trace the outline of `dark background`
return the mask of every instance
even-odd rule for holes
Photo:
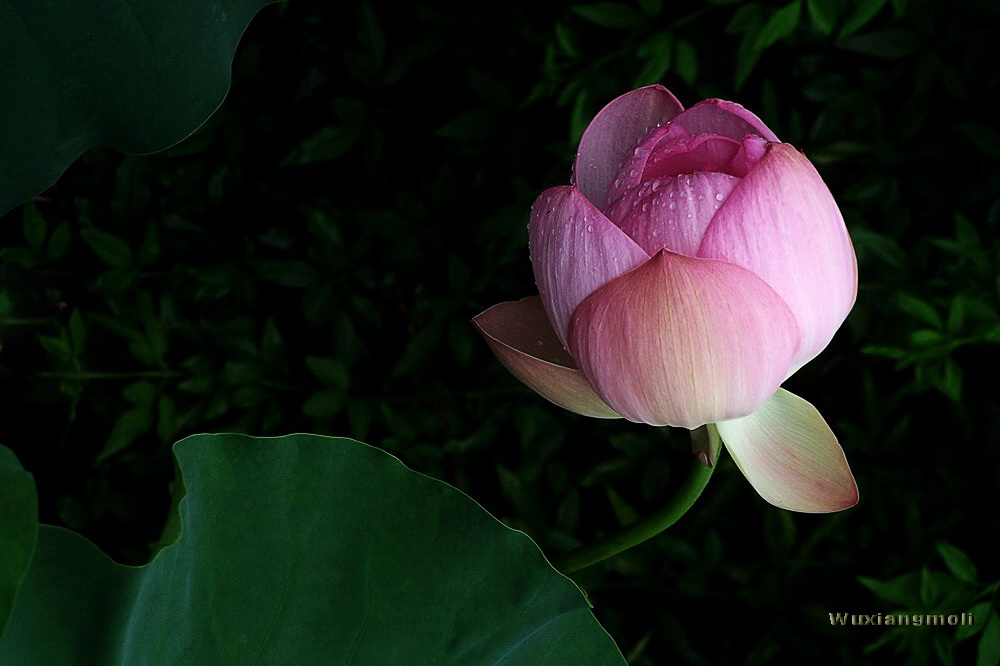
[[[1000,25],[996,3],[916,0],[779,3],[672,3],[659,0],[585,5],[532,2],[321,3],[293,0],[263,9],[245,34],[234,63],[232,91],[219,111],[188,141],[150,157],[91,150],[27,210],[16,209],[0,220],[0,388],[4,440],[37,478],[43,521],[77,529],[123,563],[143,563],[165,520],[174,473],[170,444],[193,432],[237,431],[262,436],[302,431],[354,437],[384,448],[418,470],[460,487],[495,515],[532,536],[547,553],[557,554],[641,515],[666,497],[689,461],[687,431],[579,418],[534,395],[501,368],[468,320],[493,303],[534,294],[525,228],[530,204],[542,189],[567,182],[579,133],[602,104],[638,85],[663,82],[686,106],[709,96],[739,101],[812,159],[840,203],[859,257],[860,286],[856,307],[828,349],[785,385],[817,406],[838,433],[861,489],[857,508],[817,517],[780,511],[761,500],[726,456],[702,498],[676,526],[649,543],[574,576],[624,653],[636,664],[976,663],[981,633],[957,642],[954,628],[831,627],[828,612],[962,612],[995,598],[999,576],[1000,419],[996,404],[1000,333],[1000,244],[997,239],[1000,139],[996,126]],[[983,584],[972,584],[970,566],[940,541],[967,552]]]

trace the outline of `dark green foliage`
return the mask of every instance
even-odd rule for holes
[[[304,431],[361,438],[394,453],[416,469],[454,484],[554,554],[594,538],[665,498],[688,462],[687,432],[584,419],[559,410],[524,388],[498,364],[467,321],[489,305],[534,293],[525,229],[530,202],[542,189],[567,182],[577,137],[600,106],[633,86],[662,81],[687,105],[712,95],[737,101],[758,113],[781,138],[806,151],[840,202],[858,252],[860,284],[856,309],[829,348],[788,382],[789,389],[816,404],[840,437],[859,483],[861,504],[831,516],[789,515],[760,501],[727,457],[694,510],[664,536],[575,576],[594,604],[596,614],[634,664],[930,663],[951,656],[956,664],[993,663],[986,637],[1000,636],[1000,619],[971,636],[910,634],[905,644],[876,628],[830,626],[829,612],[889,613],[896,603],[857,581],[925,580],[945,595],[999,579],[1000,413],[996,407],[1000,333],[1000,136],[988,100],[997,94],[1000,17],[993,3],[866,0],[670,3],[653,0],[581,4],[512,1],[480,8],[453,0],[424,0],[404,5],[289,2],[265,8],[246,34],[234,62],[234,86],[226,103],[198,133],[166,152],[138,158],[92,150],[35,201],[0,218],[0,389],[4,397],[3,440],[37,478],[43,520],[79,530],[122,562],[142,562],[163,528],[174,470],[168,444],[195,431],[235,431],[267,435]],[[975,594],[955,606],[995,602]],[[880,638],[891,644],[865,653]]]
[[[859,581],[871,590],[885,608],[883,615],[919,617],[933,616],[934,622],[915,630],[911,625],[886,627],[887,618],[877,617],[869,619],[869,624],[879,625],[884,633],[866,647],[866,653],[884,650],[884,646],[894,646],[897,654],[906,653],[908,664],[927,664],[935,656],[941,663],[951,665],[965,662],[956,657],[958,643],[976,636],[977,666],[987,666],[1000,663],[1000,624],[997,597],[1000,581],[989,584],[978,582],[975,566],[963,551],[945,542],[937,542],[937,552],[947,568],[947,573],[924,568],[917,572],[910,572],[888,580],[859,577]],[[957,617],[953,625],[941,623],[940,615]]]

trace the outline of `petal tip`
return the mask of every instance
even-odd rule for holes
[[[717,424],[723,439],[737,465],[760,496],[772,505],[788,510],[805,513],[830,513],[847,509],[859,502],[858,488],[841,446],[825,421],[812,404],[780,388],[769,400],[750,416]]]

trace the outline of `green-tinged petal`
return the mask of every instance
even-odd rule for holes
[[[776,393],[755,412],[743,418],[717,423],[718,430],[727,448],[743,473],[761,496],[775,506],[799,512],[822,513],[843,510],[856,504],[859,498],[857,486],[838,440],[816,408],[808,402],[780,388]]]
[[[503,365],[521,381],[547,399],[559,406],[582,415],[600,418],[619,418],[618,414],[604,403],[591,387],[570,356],[562,346],[547,318],[539,297],[529,297],[519,301],[499,303],[474,318],[473,322]]]

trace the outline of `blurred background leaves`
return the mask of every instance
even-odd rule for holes
[[[661,81],[686,104],[714,96],[740,101],[813,160],[840,203],[857,249],[861,282],[857,306],[829,349],[788,382],[788,388],[816,404],[840,436],[859,482],[862,503],[842,515],[810,516],[779,512],[755,496],[727,458],[694,510],[666,535],[576,577],[631,663],[931,663],[947,651],[892,645],[865,653],[882,629],[831,627],[827,613],[891,611],[858,577],[881,581],[940,567],[939,540],[962,550],[986,582],[998,580],[1000,425],[995,377],[1000,370],[1000,245],[997,240],[1000,138],[988,100],[998,91],[1000,9],[988,1],[944,4],[924,0],[813,0],[786,2],[487,3],[474,10],[455,0],[421,0],[402,7],[355,1],[333,5],[292,0],[262,9],[238,47],[231,95],[204,127],[176,147],[145,157],[90,150],[52,188],[0,219],[0,387],[4,397],[3,439],[38,481],[42,520],[79,530],[123,563],[142,562],[163,527],[173,473],[169,444],[190,432],[231,431],[268,435],[302,431],[357,437],[392,452],[416,469],[454,484],[554,553],[591,539],[665,498],[689,458],[686,432],[583,419],[551,406],[510,377],[475,335],[467,320],[490,305],[534,293],[525,229],[530,202],[545,187],[566,183],[579,134],[600,106],[632,87]],[[931,646],[946,645],[958,664],[976,662],[977,643],[926,627]]]

